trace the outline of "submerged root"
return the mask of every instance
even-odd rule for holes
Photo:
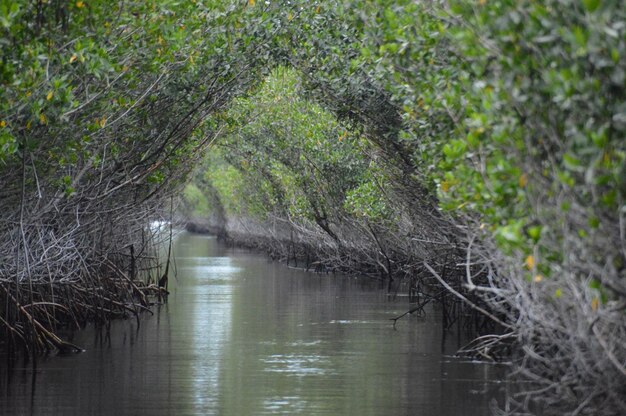
[[[0,314],[0,333],[4,332],[5,345],[0,346],[11,351],[22,349],[29,355],[55,351],[61,353],[73,353],[82,351],[81,347],[65,340],[57,335],[59,329],[71,327],[79,329],[89,321],[104,323],[111,319],[134,316],[138,319],[141,312],[152,313],[149,307],[165,299],[168,291],[153,284],[146,284],[142,282],[132,282],[122,272],[100,280],[100,286],[87,286],[83,282],[49,285],[22,285],[16,288],[14,284],[4,282],[0,283],[0,302],[4,314]]]

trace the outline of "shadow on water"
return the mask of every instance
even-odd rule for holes
[[[244,250],[223,247],[214,238],[181,233],[175,243],[177,279],[171,279],[169,302],[143,318],[139,327],[134,320],[113,322],[109,331],[90,328],[73,334],[73,341],[87,349],[82,354],[42,358],[36,363],[16,363],[0,366],[0,415],[252,415],[277,414],[336,415],[487,415],[491,398],[498,397],[503,369],[491,365],[468,362],[451,357],[457,346],[453,336],[442,343],[443,335],[437,314],[430,310],[426,316],[399,322],[395,331],[388,319],[405,311],[407,302],[388,300],[378,283],[328,275],[318,275],[290,269]]]

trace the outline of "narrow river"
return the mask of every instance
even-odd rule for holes
[[[8,368],[6,360],[0,364],[0,415],[96,415],[111,416],[134,415],[267,415],[271,414],[336,415],[360,415],[483,416],[489,414],[489,402],[498,392],[501,371],[491,365],[466,362],[450,356],[457,346],[456,341],[442,342],[441,322],[433,311],[421,318],[409,317],[393,329],[389,318],[404,312],[409,306],[405,300],[389,301],[377,283],[336,276],[307,273],[267,260],[264,256],[222,246],[215,238],[181,233],[175,243],[177,280],[171,281],[169,301],[151,316],[146,315],[138,328],[134,320],[113,322],[110,335],[91,329],[76,332],[72,340],[86,349],[82,354],[42,358],[36,365],[19,363]]]

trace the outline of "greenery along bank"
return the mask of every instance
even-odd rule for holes
[[[220,2],[202,4],[150,1],[112,3],[108,1],[55,2],[1,1],[0,6],[0,83],[0,162],[1,176],[0,266],[2,349],[24,347],[33,354],[54,348],[64,350],[77,348],[62,341],[55,334],[61,326],[81,326],[88,321],[106,322],[109,318],[139,313],[161,295],[166,284],[167,265],[159,260],[157,248],[162,234],[148,227],[150,223],[172,207],[172,194],[184,180],[186,173],[211,139],[211,126],[204,125],[207,116],[227,103],[231,96],[259,77],[253,45],[232,27],[243,12],[239,5]]]
[[[186,192],[189,200],[200,201],[227,220],[227,232],[275,236],[273,246],[292,258],[298,244],[311,248],[330,266],[352,268],[367,262],[388,278],[406,277],[424,283],[434,274],[442,277],[445,263],[466,265],[461,283],[466,296],[480,296],[504,324],[506,334],[483,337],[476,345],[482,353],[491,354],[505,341],[525,350],[519,357],[519,374],[538,383],[519,398],[534,398],[551,413],[622,412],[624,391],[614,380],[624,381],[623,199],[624,195],[624,53],[623,6],[615,3],[571,2],[477,4],[460,2],[435,7],[396,2],[340,5],[284,11],[283,22],[300,42],[297,49],[285,51],[283,61],[300,72],[279,71],[223,115],[231,127]],[[340,120],[325,120],[313,102],[321,103]],[[197,189],[204,189],[208,199],[203,201]]]
[[[626,193],[625,8],[624,2],[592,0],[411,2],[403,1],[254,2],[162,1],[130,2],[0,2],[1,33],[0,150],[2,220],[0,226],[3,345],[29,345],[32,350],[64,345],[52,333],[60,325],[138,312],[163,273],[151,254],[152,234],[146,224],[170,205],[170,196],[182,186],[194,161],[206,165],[185,191],[187,198],[213,208],[217,217],[240,218],[246,232],[271,230],[328,255],[339,252],[332,264],[371,264],[387,280],[404,278],[416,285],[435,283],[466,298],[501,324],[505,332],[480,338],[474,349],[488,357],[502,345],[511,346],[517,375],[530,382],[509,398],[508,412],[542,412],[546,414],[623,414],[626,404],[624,197]]]

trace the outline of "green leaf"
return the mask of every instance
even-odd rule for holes
[[[601,0],[582,0],[582,2],[586,10],[591,13],[598,9],[601,3]]]
[[[542,227],[538,225],[537,226],[533,226],[529,227],[527,232],[529,236],[535,243],[540,239]]]
[[[595,279],[592,279],[589,284],[589,288],[598,290],[601,288],[601,284],[599,280]]]
[[[598,217],[594,216],[590,218],[589,218],[588,222],[589,222],[590,227],[594,229],[598,228],[600,224],[600,221]]]
[[[571,170],[575,170],[579,168],[581,166],[581,162],[574,156],[571,154],[567,153],[563,155],[563,159],[566,167]]]

